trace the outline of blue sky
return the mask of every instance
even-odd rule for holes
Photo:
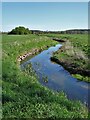
[[[9,31],[13,28],[17,26],[23,26],[27,27],[31,29],[48,30],[61,30],[72,29],[79,28],[83,29],[84,28],[88,28],[88,3],[86,2],[3,2],[2,5],[2,25],[3,31]]]
[[[90,0],[2,0],[2,2],[88,2]]]

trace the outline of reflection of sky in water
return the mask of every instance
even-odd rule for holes
[[[50,47],[49,49],[42,52],[38,55],[37,55],[31,59],[27,61],[22,64],[21,65],[22,69],[23,68],[29,63],[31,63],[33,68],[39,77],[39,80],[41,84],[50,88],[51,89],[59,91],[64,91],[67,95],[68,98],[72,99],[81,100],[83,102],[89,102],[89,106],[90,105],[90,101],[88,101],[88,96],[90,96],[90,84],[83,82],[78,82],[78,80],[74,78],[70,75],[68,71],[64,70],[65,69],[61,66],[50,61],[50,57],[51,57],[53,52],[58,50],[59,49],[61,45],[58,45],[54,47]],[[46,77],[48,78],[48,82],[44,82],[44,80],[42,80]],[[88,88],[89,86],[89,90]]]

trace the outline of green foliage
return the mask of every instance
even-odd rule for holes
[[[81,74],[73,74],[71,75],[79,80],[87,82],[90,82],[90,77],[79,75]]]
[[[14,28],[16,29],[12,29],[12,31],[7,34],[11,34],[21,35],[26,34],[30,34],[31,32],[29,29],[21,26],[18,27]]]

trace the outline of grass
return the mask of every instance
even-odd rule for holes
[[[58,43],[54,41],[51,41],[49,37],[44,36],[30,35],[3,35],[2,38],[2,56],[3,54],[2,63],[2,99],[3,109],[2,107],[3,115],[3,119],[8,118],[33,118],[31,119],[38,118],[50,118],[54,119],[59,118],[87,118],[88,116],[88,111],[87,109],[81,102],[77,101],[71,101],[67,99],[66,95],[62,92],[58,93],[59,92],[54,92],[45,87],[42,86],[38,81],[37,77],[33,71],[31,67],[31,65],[25,71],[21,71],[19,64],[21,63],[17,62],[17,57],[21,54],[23,54],[34,48],[41,48],[46,49],[46,46],[52,46]]]
[[[89,70],[89,60],[88,58],[90,53],[88,41],[88,34],[62,34],[64,35],[60,35],[54,36],[59,38],[62,39],[66,39],[66,42],[64,43],[63,44],[62,50],[60,50],[53,54],[55,55],[53,57],[57,58],[58,60],[63,61],[63,62],[68,64],[70,66],[68,67],[73,66],[72,68],[81,69],[82,71],[84,70],[88,71],[86,70]],[[78,75],[83,77],[79,77],[78,81],[79,80],[81,80],[86,82],[90,82],[89,76],[81,75]],[[77,75],[72,75],[76,78],[78,78]],[[78,72],[77,74],[79,74]]]
[[[73,74],[71,75],[79,80],[87,82],[90,82],[90,77],[79,75],[81,74]]]
[[[83,51],[89,56],[90,54],[90,50],[88,42],[89,42],[88,39],[88,34],[47,34],[45,35],[51,38],[57,38],[69,40],[73,45],[75,47],[79,48]]]

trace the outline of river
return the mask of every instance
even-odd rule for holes
[[[48,87],[49,89],[53,89],[55,91],[62,91],[66,94],[69,99],[74,100],[78,100],[85,104],[86,105],[90,108],[90,98],[89,100],[90,92],[90,83],[85,83],[87,82],[80,81],[72,77],[69,72],[62,67],[62,66],[57,64],[50,61],[50,57],[52,56],[53,52],[57,51],[57,50],[63,45],[59,44],[58,45],[50,47],[48,50],[45,50],[39,54],[30,59],[29,59],[26,61],[22,62],[21,67],[21,69],[25,69],[25,68],[30,62],[32,65],[32,67],[36,73],[39,79],[39,82],[44,86]]]

